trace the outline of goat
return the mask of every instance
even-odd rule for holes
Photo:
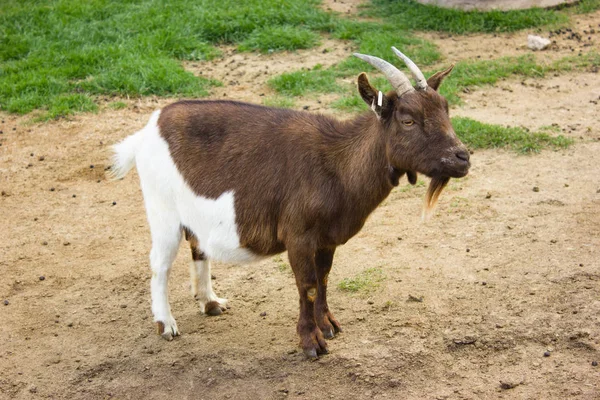
[[[326,116],[231,101],[179,101],[153,113],[147,125],[115,146],[113,178],[120,179],[135,165],[138,171],[152,238],[150,257],[152,310],[159,334],[169,340],[180,333],[171,312],[167,291],[169,271],[183,234],[190,243],[193,262],[191,268],[192,293],[200,303],[201,311],[209,315],[218,315],[225,311],[227,300],[217,297],[211,286],[210,260],[241,264],[287,251],[299,294],[300,312],[297,328],[302,349],[309,359],[328,352],[326,340],[342,330],[327,305],[327,283],[336,247],[345,243],[361,229],[370,213],[386,198],[405,173],[413,185],[419,172],[431,177],[424,207],[426,215],[451,177],[464,177],[470,168],[469,152],[457,137],[449,119],[447,101],[436,91],[453,66],[426,79],[416,65],[392,46],[395,53],[406,63],[417,82],[413,88],[408,77],[391,64],[377,57],[354,54],[383,72],[394,88],[385,95],[371,86],[365,73],[358,76],[358,91],[371,110],[350,121],[340,121]]]

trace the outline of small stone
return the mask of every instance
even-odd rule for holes
[[[30,386],[28,390],[29,390],[30,393],[37,393],[37,387],[35,385],[31,385],[33,386]]]
[[[76,194],[73,194],[72,197],[75,198],[77,197]]]
[[[63,243],[64,246],[69,246],[71,243],[67,241],[66,241],[64,242]]]
[[[374,301],[373,300],[369,300],[368,299],[367,304],[372,305],[374,304]]]
[[[598,362],[596,361],[592,361],[591,365],[595,367],[598,366]]]
[[[40,282],[41,281],[44,281],[46,279],[45,276],[44,277],[43,275],[39,277]]]
[[[490,199],[492,197],[491,193],[488,192],[485,197],[486,199]]]
[[[550,357],[551,354],[550,351],[545,351],[547,352],[544,352],[543,356],[546,357]]]
[[[10,304],[9,300],[5,299],[3,302],[4,305],[7,306]]]
[[[121,303],[120,308],[126,309],[124,308],[127,308],[127,304],[122,304]]]
[[[534,186],[532,190],[535,192],[539,192],[540,190],[541,189],[537,186]]]
[[[468,249],[467,247],[466,252],[469,253],[470,251],[469,247]]]
[[[529,49],[534,50],[543,50],[548,47],[551,43],[551,40],[534,35],[528,35],[527,41],[527,45]]]
[[[261,318],[262,317],[264,317],[268,314],[265,312],[264,312],[260,313]]]
[[[54,186],[53,188],[52,186],[50,189],[51,192],[54,192],[55,190]]]
[[[94,167],[93,163],[91,166],[90,164],[90,169],[93,169]]]
[[[48,242],[47,241],[43,241],[42,244],[43,246],[47,246],[48,244]]]
[[[43,156],[41,156],[37,159],[40,161],[44,161],[45,159],[45,157]]]
[[[117,204],[116,201],[113,201],[112,204],[114,206]]]

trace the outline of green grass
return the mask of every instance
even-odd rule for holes
[[[114,110],[119,110],[127,107],[127,104],[123,102],[119,101],[117,101],[109,104],[108,103],[108,107]]]
[[[440,54],[433,44],[413,36],[411,30],[439,30],[457,33],[511,31],[526,28],[567,24],[571,13],[589,12],[600,8],[600,0],[582,0],[577,6],[558,10],[534,10],[504,13],[464,13],[421,5],[411,0],[397,1],[375,0],[365,13],[384,19],[376,22],[354,21],[321,10],[319,0],[175,0],[167,2],[156,0],[127,0],[116,2],[101,0],[56,0],[49,2],[34,0],[3,0],[0,15],[0,110],[24,114],[36,109],[41,110],[40,118],[55,118],[77,112],[97,111],[96,97],[100,95],[202,97],[219,82],[194,75],[184,70],[181,62],[210,60],[221,55],[215,44],[235,44],[240,51],[257,51],[266,52],[307,48],[317,44],[322,34],[329,34],[335,38],[353,41],[357,51],[391,59],[390,46],[398,46],[424,68],[440,61]],[[339,80],[373,68],[352,56],[333,67],[301,71],[274,78],[269,85],[283,95],[297,96],[313,92],[342,92],[348,89]],[[356,101],[345,100],[338,105],[342,108],[355,109]],[[482,75],[482,71],[471,71],[474,77]]]
[[[339,282],[338,288],[343,291],[355,293],[359,292],[368,293],[379,287],[381,283],[386,279],[383,270],[380,268],[369,268],[352,278],[346,278]]]
[[[193,75],[182,68],[181,60],[209,60],[220,54],[213,44],[240,43],[240,49],[277,50],[303,48],[318,43],[318,32],[332,32],[340,19],[318,8],[318,0],[218,0],[174,0],[167,2],[156,0],[131,0],[116,2],[101,0],[59,0],[48,2],[33,0],[3,0],[0,16],[0,110],[24,114],[36,109],[44,110],[41,118],[52,118],[81,111],[97,110],[96,95],[141,96],[146,95],[200,97],[208,94],[208,90],[218,82]]]
[[[581,0],[581,1],[577,3],[573,6],[566,9],[572,9],[575,13],[580,14],[589,13],[597,10],[600,9],[600,0]]]
[[[284,26],[267,27],[254,32],[237,47],[242,51],[248,51],[257,50],[263,53],[270,53],[275,51],[305,49],[312,47],[318,44],[320,38],[318,34],[304,28],[299,28],[286,25]]]
[[[527,129],[519,127],[506,127],[498,125],[488,124],[482,123],[468,118],[456,117],[452,119],[453,127],[460,139],[472,149],[495,148],[507,148],[523,154],[538,153],[544,148],[561,149],[566,148],[573,143],[573,139],[567,138],[561,135],[556,136],[552,136],[546,132],[556,132],[556,128],[548,129],[537,132],[529,132]]]
[[[304,70],[281,74],[269,80],[268,85],[278,93],[290,96],[301,96],[310,93],[321,93],[342,92],[349,89],[348,85],[341,85],[336,80],[357,75],[364,71],[374,71],[373,67],[358,58],[352,56],[327,69],[318,66],[310,70]],[[427,66],[437,62],[441,59],[441,55],[433,44],[422,39],[413,37],[409,32],[399,30],[392,25],[379,25],[378,31],[366,30],[357,30],[352,37],[358,45],[357,52],[377,56],[386,59],[400,67],[403,63],[392,55],[391,46],[398,46],[414,61],[421,66]]]
[[[284,96],[270,96],[263,99],[263,105],[271,107],[284,108],[291,108],[295,106],[295,99],[290,97]]]
[[[460,34],[479,32],[509,32],[536,27],[565,25],[569,20],[568,15],[559,11],[536,8],[525,10],[480,12],[482,11],[464,11],[421,4],[413,0],[392,1],[388,0],[373,0],[373,4],[364,13],[369,16],[384,18],[389,22],[408,30],[422,30],[441,31]]]

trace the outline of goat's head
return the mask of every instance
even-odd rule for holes
[[[370,84],[364,72],[358,77],[358,87],[361,96],[376,114],[386,136],[387,157],[391,168],[407,173],[410,183],[416,183],[416,172],[422,173],[432,178],[425,201],[424,217],[427,217],[450,178],[458,178],[467,175],[470,166],[468,150],[454,132],[448,113],[448,101],[437,92],[442,81],[451,71],[453,66],[432,76],[426,80],[423,74],[416,65],[396,48],[392,47],[395,53],[403,60],[410,70],[417,83],[414,88],[408,77],[391,64],[377,57],[359,54],[354,54],[383,72],[395,89],[384,95]]]

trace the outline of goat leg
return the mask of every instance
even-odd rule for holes
[[[315,261],[315,253],[310,246],[302,245],[296,246],[288,246],[288,256],[294,273],[299,294],[300,313],[297,328],[297,332],[300,337],[300,345],[308,359],[313,359],[317,358],[319,354],[327,354],[327,344],[316,322],[315,315],[315,303],[317,296],[317,283]]]
[[[327,302],[327,291],[328,275],[331,270],[335,248],[320,249],[316,252],[315,261],[317,280],[317,297],[314,305],[316,322],[323,335],[327,339],[331,339],[338,333],[342,331],[339,323],[329,310]]]

